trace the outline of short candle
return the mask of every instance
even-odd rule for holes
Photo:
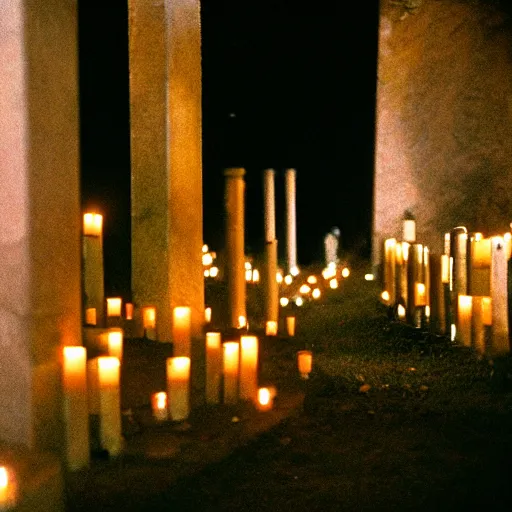
[[[134,308],[134,307],[133,303],[126,303],[125,306],[125,310],[126,320],[133,320]]]
[[[312,352],[308,350],[302,350],[297,353],[298,361],[298,368],[302,378],[307,379],[309,378],[309,374],[312,370]]]
[[[491,326],[492,324],[492,302],[490,297],[483,297],[482,300],[482,319],[483,325],[487,326]]]
[[[260,387],[258,390],[257,404],[257,408],[261,411],[267,411],[272,409],[273,403],[273,394],[271,390],[267,387]]]
[[[146,329],[156,329],[156,308],[152,306],[147,306],[142,308],[142,312],[143,328]]]
[[[277,334],[278,329],[277,322],[275,321],[267,321],[266,324],[266,331],[265,331],[267,336],[276,336]]]
[[[85,213],[83,217],[83,234],[86,236],[101,236],[102,232],[102,222],[103,218],[101,214],[93,213]]]
[[[122,313],[122,298],[118,297],[112,297],[106,299],[107,303],[107,316],[110,317],[120,317]]]
[[[85,311],[85,324],[88,325],[96,325],[97,323],[97,315],[96,308],[87,308]]]
[[[287,316],[286,319],[287,334],[291,337],[295,335],[295,325],[296,321],[294,316]]]
[[[156,392],[151,397],[151,401],[153,416],[157,421],[164,421],[168,419],[168,407],[167,392]]]

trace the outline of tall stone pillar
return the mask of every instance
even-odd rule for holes
[[[0,198],[0,387],[0,440],[33,449],[60,452],[62,448],[60,352],[63,345],[81,345],[80,303],[81,299],[81,219],[79,193],[78,110],[76,3],[65,0],[52,0],[48,2],[30,2],[26,0],[14,0],[0,4]]]
[[[245,170],[241,168],[229,168],[224,171],[225,179],[225,200],[226,222],[225,228],[226,244],[225,250],[226,254],[225,273],[227,277],[229,311],[228,316],[229,326],[235,328],[239,327],[239,318],[243,316],[246,320],[246,296],[244,234],[244,200],[245,184],[244,180]]]
[[[287,227],[287,250],[288,272],[294,275],[298,274],[297,259],[296,224],[296,173],[295,169],[287,169],[285,176],[286,205]]]
[[[132,292],[136,306],[155,305],[160,341],[171,341],[173,307],[190,306],[192,311],[192,338],[200,336],[204,317],[204,281],[201,257],[202,237],[201,100],[200,0],[164,0],[160,2],[148,2],[144,0],[129,0],[130,111],[132,184]]]
[[[265,258],[266,262],[265,275],[265,308],[266,320],[277,322],[279,310],[278,284],[276,279],[277,271],[277,241],[275,237],[275,174],[273,169],[268,169],[264,171],[264,196],[265,210],[264,214],[265,234]]]

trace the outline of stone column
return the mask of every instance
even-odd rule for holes
[[[130,111],[132,182],[132,288],[135,306],[156,305],[159,340],[171,342],[172,322],[172,309],[177,306],[190,306],[192,311],[192,337],[199,340],[204,319],[204,282],[201,256],[202,232],[201,105],[201,68],[199,0],[163,0],[159,2],[148,2],[144,0],[129,0]]]
[[[286,205],[287,225],[287,245],[288,271],[292,274],[296,274],[298,270],[297,263],[296,221],[296,173],[295,169],[287,169],[285,176]]]
[[[264,172],[264,194],[265,210],[264,214],[265,228],[265,257],[266,261],[265,288],[265,301],[266,321],[278,322],[279,306],[279,302],[278,285],[276,277],[277,273],[277,262],[278,258],[277,249],[277,241],[275,237],[275,174],[273,169],[269,169]]]
[[[239,316],[246,318],[246,295],[244,239],[244,200],[245,184],[244,180],[245,170],[241,168],[229,168],[224,171],[225,179],[225,200],[226,222],[225,229],[226,243],[225,249],[226,253],[225,274],[227,278],[229,311],[228,318],[229,326],[236,328],[239,324]]]

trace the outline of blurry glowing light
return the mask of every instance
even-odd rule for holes
[[[374,275],[370,273],[366,274],[365,275],[365,280],[368,281],[373,281],[374,279]]]
[[[306,284],[304,284],[300,287],[299,292],[303,294],[308,294],[311,290],[311,288]]]
[[[299,274],[299,270],[298,267],[295,266],[290,269],[290,273],[292,276],[296,276]]]
[[[254,283],[258,283],[260,279],[259,271],[256,269],[255,268],[252,272],[252,280]]]
[[[294,278],[290,275],[286,275],[288,276],[285,276],[284,280],[285,284],[290,285],[292,283],[293,279]]]
[[[451,341],[454,341],[456,336],[456,326],[455,324],[451,324]]]
[[[304,301],[301,297],[297,297],[295,301],[295,304],[300,307],[301,306],[303,305]]]
[[[343,269],[341,273],[342,277],[347,278],[350,274],[350,270],[346,267],[344,268]]]
[[[204,271],[204,277],[210,277],[210,270],[206,269]]]
[[[252,270],[248,269],[246,269],[245,272],[245,279],[247,282],[251,282],[252,280]]]
[[[286,307],[289,303],[289,299],[286,297],[281,297],[280,300],[280,304],[282,307]]]
[[[282,283],[283,279],[283,277],[282,273],[278,272],[276,274],[276,280],[278,283]]]
[[[219,271],[220,270],[216,267],[211,267],[209,271],[210,275],[210,277],[216,277],[218,275]]]
[[[310,275],[307,279],[307,283],[311,284],[315,284],[317,283],[317,279],[316,276],[312,275]]]
[[[207,243],[206,245],[205,243],[202,247],[202,251],[203,253],[207,253],[209,248],[208,247]]]
[[[238,328],[243,328],[247,326],[247,321],[245,316],[241,315],[238,318]]]
[[[335,289],[338,288],[338,282],[336,278],[334,278],[329,281],[329,285],[331,289]]]
[[[317,299],[321,296],[321,292],[319,288],[315,288],[312,293],[312,297],[315,299]]]
[[[381,297],[383,301],[388,302],[389,302],[390,298],[390,295],[388,291],[384,291],[381,293]]]
[[[210,253],[206,253],[202,255],[202,263],[204,266],[208,266],[212,264],[213,262],[213,258],[211,254]]]
[[[399,304],[397,310],[398,317],[401,319],[404,319],[406,315],[406,311],[405,307],[401,304]]]
[[[247,270],[251,270],[252,268],[252,264],[250,262],[246,261],[245,264],[245,269]]]

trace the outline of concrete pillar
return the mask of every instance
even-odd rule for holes
[[[298,272],[297,259],[296,222],[296,173],[295,169],[287,169],[285,176],[286,209],[287,223],[287,250],[288,272],[294,275]]]
[[[226,243],[225,249],[226,253],[225,274],[227,278],[229,313],[228,318],[229,326],[236,328],[239,324],[239,317],[247,318],[246,313],[246,295],[244,237],[244,200],[245,184],[244,180],[245,170],[241,168],[229,168],[224,171],[225,181],[225,200],[226,222],[225,229]]]
[[[265,303],[266,321],[278,321],[279,307],[279,292],[277,280],[276,280],[278,261],[277,241],[275,237],[275,174],[273,169],[269,169],[264,172],[264,196],[265,210],[264,214],[265,230],[265,259],[266,263],[265,274]]]
[[[191,335],[202,346],[201,332],[204,321],[204,281],[201,257],[202,237],[201,100],[200,0],[164,0],[160,2],[148,2],[144,0],[129,0],[130,118],[131,134],[132,196],[132,294],[137,307],[150,305],[156,307],[158,322],[158,333],[160,341],[171,341],[173,307],[190,306],[192,311]]]
[[[81,345],[80,309],[81,305],[81,219],[79,195],[78,109],[76,19],[76,3],[65,0],[51,0],[47,2],[30,2],[26,0],[14,0],[0,3],[0,166],[0,362],[0,440],[37,450],[61,451],[63,434],[60,355],[63,345]]]

